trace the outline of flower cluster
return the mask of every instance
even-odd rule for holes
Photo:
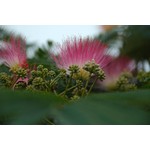
[[[9,74],[5,73],[0,73],[0,82],[5,86],[12,88],[13,90],[20,89],[25,89],[35,91],[53,92],[54,93],[61,96],[72,99],[72,100],[77,99],[81,96],[84,96],[90,93],[93,87],[95,82],[98,80],[102,81],[105,78],[104,71],[101,69],[110,62],[106,55],[106,51],[107,47],[98,41],[96,40],[92,40],[88,39],[84,40],[80,39],[79,41],[75,39],[74,41],[68,41],[62,46],[62,50],[58,56],[51,55],[59,68],[57,71],[52,70],[47,68],[42,65],[40,65],[31,69],[28,65],[25,50],[25,42],[18,38],[11,37],[10,41],[3,46],[0,51],[0,57],[3,62],[6,66],[10,68],[9,70]],[[93,82],[93,84],[90,83]]]
[[[134,69],[135,64],[134,61],[126,57],[121,57],[115,58],[108,54],[108,47],[104,44],[97,40],[88,38],[86,39],[75,39],[77,38],[67,40],[60,46],[57,47],[60,52],[56,54],[50,52],[50,58],[52,58],[58,68],[55,71],[46,67],[42,65],[38,65],[37,67],[32,67],[28,65],[26,53],[26,46],[25,41],[20,38],[11,37],[9,42],[4,42],[4,44],[0,50],[0,59],[3,63],[3,64],[9,68],[9,72],[5,73],[4,72],[0,73],[0,82],[1,86],[9,87],[14,90],[19,89],[24,89],[33,91],[52,92],[57,95],[61,96],[70,100],[74,100],[78,99],[82,96],[88,95],[96,85],[106,90],[119,90],[123,91],[135,89],[144,85],[149,85],[150,82],[149,73],[139,73],[137,77],[134,77],[131,73]]]

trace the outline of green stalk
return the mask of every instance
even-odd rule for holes
[[[91,78],[91,73],[90,76],[88,80],[87,80],[85,85],[85,89],[87,89],[89,82]],[[82,97],[84,95],[83,91],[82,93]]]
[[[73,86],[70,88],[66,90],[59,94],[61,96],[65,94],[67,92],[75,88],[76,87],[78,86],[76,85],[74,86]]]
[[[96,78],[90,88],[88,92],[88,95],[90,93],[95,83],[97,82],[98,78]]]
[[[18,82],[19,77],[15,75],[13,77],[12,89],[14,90],[17,80]]]
[[[69,79],[65,89],[64,94],[65,95],[71,82],[72,80],[72,76],[74,75],[71,75]]]
[[[50,84],[50,86],[51,86],[57,82],[61,74],[61,73],[57,75]]]

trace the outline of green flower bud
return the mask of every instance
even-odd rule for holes
[[[48,74],[48,69],[46,68],[45,67],[42,71],[43,74],[47,76]]]
[[[76,80],[76,84],[78,88],[84,87],[83,86],[83,82],[80,80]]]
[[[37,70],[36,72],[36,76],[39,77],[43,76],[42,75],[42,71]]]
[[[64,69],[60,69],[60,77],[62,78],[66,77],[66,70]]]
[[[36,77],[37,74],[35,70],[32,70],[31,73],[32,76],[35,77]]]
[[[98,64],[95,63],[95,61],[90,61],[84,65],[83,69],[85,69],[85,70],[90,72],[92,74],[97,74],[101,69]]]
[[[103,70],[101,69],[99,69],[96,73],[97,76],[99,80],[103,81],[105,78],[105,74]]]
[[[36,77],[32,82],[32,83],[34,86],[38,86],[43,85],[43,81],[44,82],[42,78],[40,77]]]
[[[27,75],[27,70],[26,70],[22,68],[20,70],[19,69],[17,73],[19,77],[26,77]]]
[[[40,71],[42,71],[43,67],[43,65],[39,65],[38,67],[37,65],[37,70]]]
[[[51,71],[48,72],[48,75],[53,78],[57,75],[56,74],[55,72],[51,70]]]
[[[70,65],[68,71],[70,71],[70,74],[78,73],[79,71],[79,66],[75,65],[72,65],[71,67]]]

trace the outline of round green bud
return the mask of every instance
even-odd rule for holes
[[[51,70],[51,71],[48,72],[48,75],[53,78],[54,76],[55,78],[56,74],[55,72]]]
[[[37,70],[40,71],[42,71],[43,67],[43,65],[39,65],[38,67],[37,65]]]
[[[43,74],[47,75],[48,74],[48,70],[49,69],[45,68],[42,70]]]

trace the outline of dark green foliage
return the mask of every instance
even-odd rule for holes
[[[0,64],[0,72],[4,72],[8,74],[9,74],[9,68],[6,66],[2,64]]]
[[[113,29],[103,33],[100,33],[96,38],[101,40],[103,42],[109,45],[110,47],[115,45],[117,40],[121,40],[120,39],[123,33],[125,26],[121,26],[123,27],[119,27],[113,28]]]
[[[51,94],[47,94],[23,91],[19,91],[15,92],[11,91],[5,89],[0,91],[0,123],[3,124],[88,124],[100,124],[109,125],[118,124],[116,125],[123,124],[150,124],[150,90],[143,90],[131,92],[121,92],[93,94],[93,95],[83,98],[77,101],[71,102],[68,104],[64,99],[55,96]]]
[[[9,39],[10,35],[14,34],[13,33],[7,30],[4,26],[0,26],[0,41],[3,41],[5,38],[5,40]]]
[[[63,99],[50,93],[41,93],[22,91],[12,91],[4,89],[6,90],[0,90],[0,124],[40,124],[48,118],[54,119],[52,113],[54,109],[62,107],[62,105],[66,102]]]
[[[129,56],[137,60],[138,61],[149,60],[150,62],[150,27],[149,25],[145,26],[147,25],[141,26],[133,25],[135,26],[128,26],[128,27],[125,31],[123,38],[123,47],[121,49],[121,54]]]
[[[53,42],[51,41],[47,41],[47,43],[41,47],[39,47],[37,48],[33,58],[29,59],[29,63],[34,65],[34,64],[38,65],[42,64],[47,67],[50,68],[56,69],[56,67],[50,56],[50,53],[49,53],[52,46],[53,46]]]
[[[95,125],[97,124],[102,125],[100,124],[107,125],[114,125],[112,124],[118,125],[145,124],[150,124],[150,90],[141,91],[143,90],[140,91],[128,92],[118,93],[120,92],[114,93],[107,93],[95,94],[82,99],[81,98],[79,102],[65,106],[62,110],[55,112],[60,124],[70,124],[75,125],[77,124],[82,125],[80,124],[86,125],[90,124]]]

